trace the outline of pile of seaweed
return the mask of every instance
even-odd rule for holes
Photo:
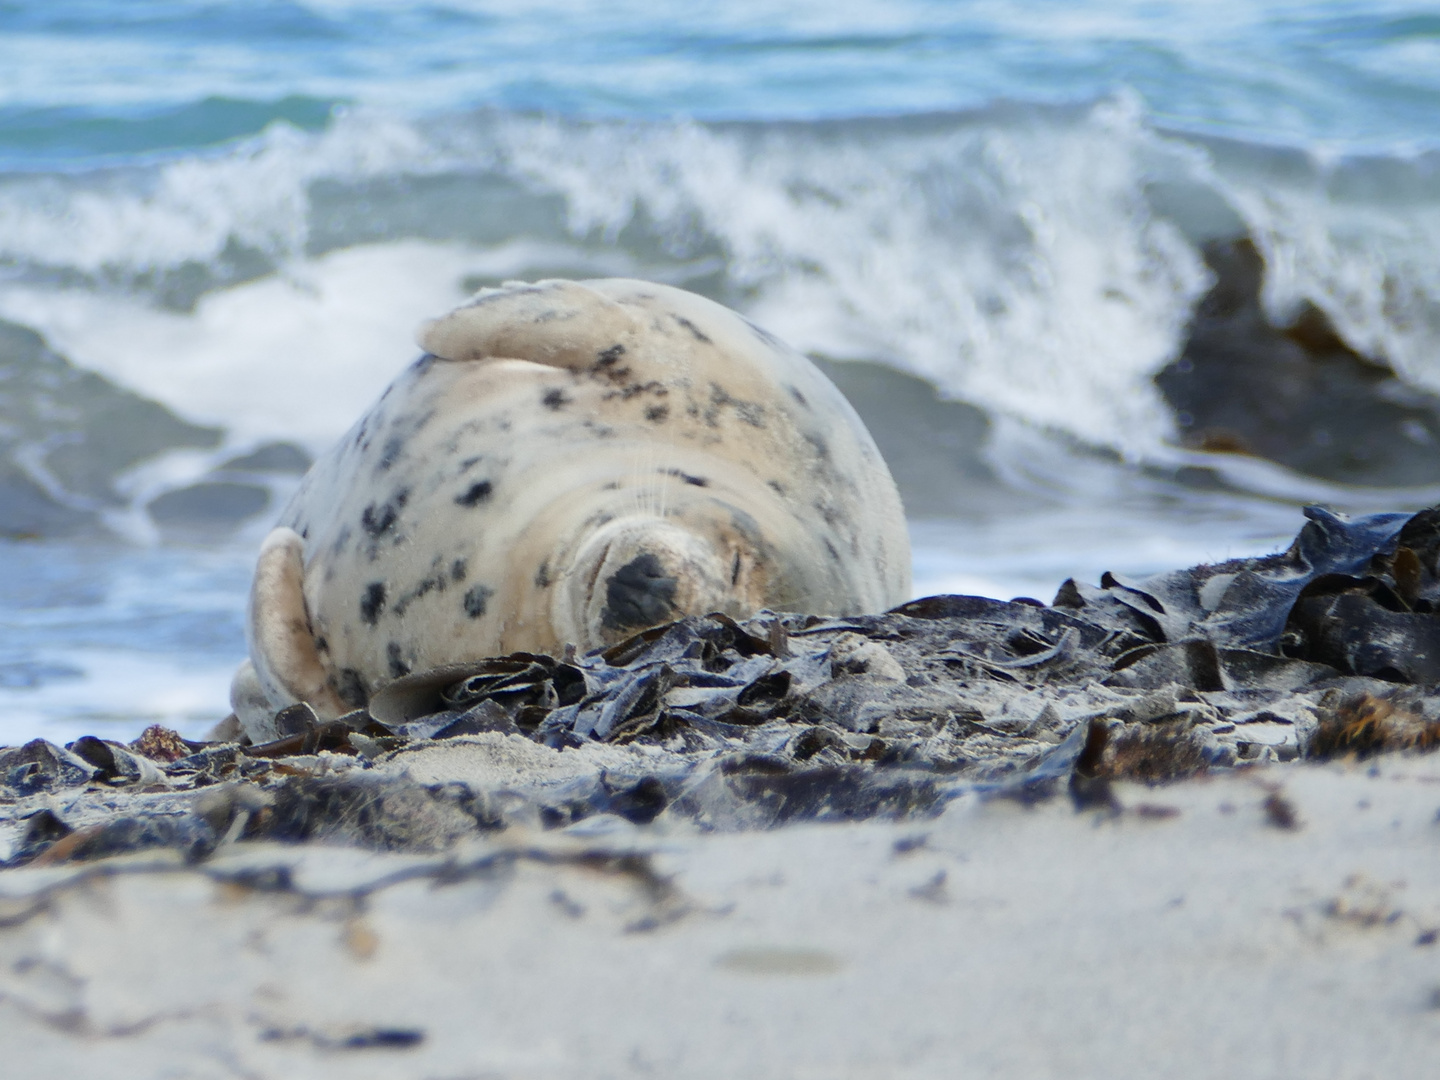
[[[384,688],[364,710],[324,723],[303,703],[278,713],[274,743],[193,743],[155,727],[130,746],[86,737],[63,749],[41,740],[0,752],[0,815],[14,834],[10,864],[98,856],[150,847],[177,848],[196,859],[235,839],[324,840],[394,850],[436,849],[469,835],[519,824],[555,828],[600,818],[645,825],[663,816],[711,829],[768,827],[791,821],[928,816],[962,793],[1033,800],[1068,791],[1080,806],[1115,806],[1110,780],[1158,783],[1246,764],[1440,746],[1440,703],[1426,690],[1440,683],[1440,509],[1349,519],[1311,507],[1307,523],[1287,551],[1129,581],[1107,573],[1097,587],[1066,581],[1051,604],[957,596],[922,598],[880,615],[841,618],[765,613],[742,623],[720,614],[675,621],[586,656],[515,654],[405,677]],[[524,765],[427,785],[411,777],[419,755],[459,746]]]

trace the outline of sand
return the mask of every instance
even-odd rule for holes
[[[319,1078],[858,1077],[1420,1077],[1440,1058],[1440,758],[1389,756],[1362,764],[1272,764],[1155,788],[1117,784],[1122,811],[1076,811],[1064,796],[1033,805],[965,795],[931,821],[793,825],[768,831],[708,834],[682,823],[635,826],[609,815],[550,833],[512,829],[435,856],[386,855],[352,849],[236,842],[195,867],[167,854],[0,872],[0,1037],[7,1080],[62,1076]],[[497,768],[494,754],[466,765],[462,750],[435,774]]]

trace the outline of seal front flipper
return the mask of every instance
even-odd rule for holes
[[[304,540],[290,528],[274,528],[262,545],[252,586],[247,617],[247,635],[254,675],[274,711],[301,701],[309,703],[323,719],[333,718],[350,711],[335,692],[317,649],[303,594],[304,562]],[[270,732],[254,732],[251,739]]]

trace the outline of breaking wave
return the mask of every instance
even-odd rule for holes
[[[0,179],[0,318],[38,332],[64,359],[225,435],[213,454],[151,470],[131,488],[152,499],[159,483],[189,484],[230,455],[283,439],[316,453],[347,426],[413,351],[411,328],[479,285],[511,277],[637,275],[675,282],[739,307],[804,350],[835,359],[874,361],[925,379],[943,398],[969,403],[990,417],[1144,463],[1186,461],[1175,413],[1154,380],[1182,352],[1198,303],[1216,283],[1206,245],[1247,237],[1264,259],[1263,311],[1280,328],[1313,308],[1363,360],[1387,367],[1416,392],[1440,392],[1440,156],[1343,157],[1176,133],[1155,126],[1132,96],[1118,95],[1084,106],[999,105],[968,113],[874,120],[713,124],[685,121],[589,121],[490,111],[417,119],[353,109],[314,132],[277,119],[261,135],[227,148],[83,172],[11,174]]]

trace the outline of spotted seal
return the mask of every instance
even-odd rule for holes
[[[763,608],[840,615],[882,610],[908,599],[911,561],[901,501],[885,464],[851,405],[803,355],[726,307],[676,288],[629,279],[508,283],[421,327],[423,352],[340,442],[316,462],[260,551],[247,620],[250,656],[231,689],[237,713],[256,738],[275,709],[301,700],[330,717],[361,707],[380,686],[413,672],[519,650],[557,655],[568,643],[589,650],[687,613],[724,612],[741,618]]]

